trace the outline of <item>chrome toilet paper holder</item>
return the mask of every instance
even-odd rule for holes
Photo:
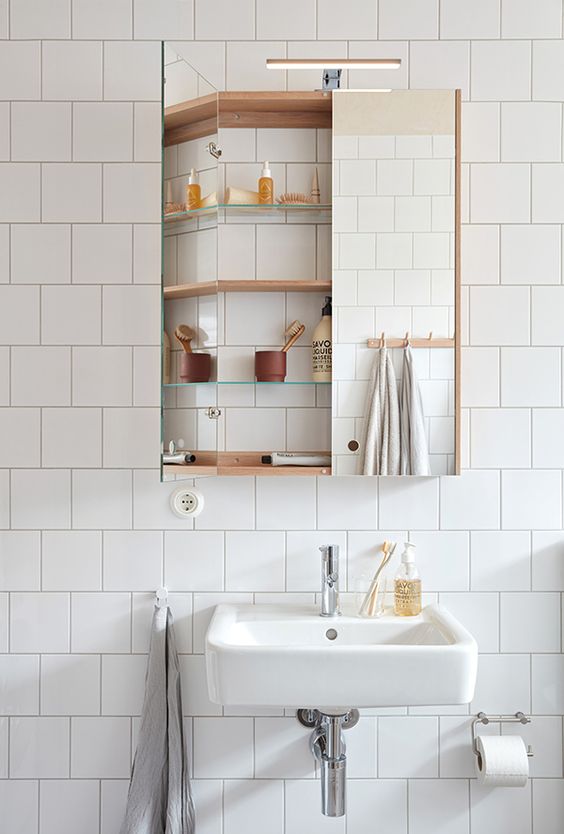
[[[477,747],[476,730],[476,725],[479,724],[487,725],[491,723],[520,723],[524,725],[531,723],[531,718],[526,716],[523,712],[519,711],[512,715],[487,716],[484,712],[479,712],[472,722],[472,748],[473,752],[476,756],[480,755]],[[531,759],[534,755],[531,745],[527,745],[527,756]]]

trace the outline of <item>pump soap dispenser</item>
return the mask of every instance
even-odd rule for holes
[[[421,612],[421,581],[418,570],[415,564],[415,545],[405,541],[400,566],[394,580],[394,606],[395,614],[399,616],[415,616]]]
[[[321,320],[313,332],[312,345],[312,378],[314,382],[330,382],[332,377],[332,297],[326,295]]]

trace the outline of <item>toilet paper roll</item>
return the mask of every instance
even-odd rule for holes
[[[478,782],[488,786],[522,787],[526,785],[529,774],[529,763],[525,744],[521,736],[510,735],[506,736],[477,736],[476,742],[478,753],[476,760],[476,770]]]

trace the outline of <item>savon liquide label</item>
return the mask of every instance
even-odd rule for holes
[[[332,372],[332,342],[330,338],[324,338],[312,340],[312,376],[315,381],[330,381]]]
[[[396,615],[403,616],[413,616],[418,615],[421,611],[421,579],[408,580],[396,578],[394,582],[394,605]]]
[[[322,316],[320,321],[313,331],[312,338],[312,379],[316,382],[330,382],[332,374],[332,313],[331,296],[326,296],[324,305],[322,309]]]

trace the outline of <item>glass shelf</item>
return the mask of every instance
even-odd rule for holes
[[[192,210],[186,211],[165,213],[163,216],[163,222],[168,223],[186,220],[195,219],[199,217],[205,217],[210,215],[218,209],[218,205],[214,205]]]
[[[331,385],[331,382],[299,381],[270,382],[268,381],[209,381],[207,382],[191,382],[171,383],[163,384],[163,388],[177,388],[194,386],[199,385]]]
[[[187,211],[168,213],[164,215],[163,219],[165,223],[184,221],[212,215],[216,211],[221,211],[227,216],[238,216],[242,214],[253,214],[257,216],[278,216],[302,214],[314,219],[318,215],[320,219],[329,220],[332,208],[331,204],[251,204],[220,204]]]

